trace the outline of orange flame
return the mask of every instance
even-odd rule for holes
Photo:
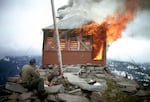
[[[107,27],[107,34],[106,32],[107,38],[107,43],[110,44],[115,41],[119,38],[120,38],[122,34],[121,34],[124,29],[125,29],[127,24],[128,24],[128,22],[132,20],[134,16],[135,15],[129,12],[124,13],[126,14],[120,15],[118,14],[117,16],[109,17],[106,18],[104,22],[106,22],[108,24]]]
[[[100,45],[100,48],[97,54],[97,56],[93,59],[96,60],[102,59],[103,51],[104,44],[103,43],[101,47]]]
[[[103,55],[104,45],[106,42],[106,32],[107,28],[106,30],[106,25],[105,23],[101,24],[101,25],[96,22],[92,22],[91,24],[83,26],[83,27],[73,30],[75,31],[73,32],[78,34],[81,33],[84,35],[92,35],[93,37],[93,59],[96,60],[101,60],[103,56],[101,55]]]
[[[133,7],[133,3],[134,3],[138,0],[127,0],[126,10],[124,14],[115,13],[114,16],[110,16],[104,19],[103,23],[99,24],[96,22],[92,22],[91,24],[85,25],[82,27],[78,29],[74,30],[74,33],[78,33],[77,34],[81,33],[87,35],[92,35],[94,40],[93,41],[93,59],[96,60],[102,60],[103,56],[104,47],[105,47],[104,45],[107,41],[107,44],[110,44],[115,41],[119,38],[121,37],[121,35],[122,31],[126,28],[127,24],[132,20],[133,20],[135,13],[135,9],[137,5],[136,6],[134,5]]]

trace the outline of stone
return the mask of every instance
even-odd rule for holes
[[[60,101],[71,102],[89,102],[89,101],[86,97],[82,96],[78,96],[66,94],[58,94],[58,98]]]
[[[19,95],[18,93],[14,93],[8,97],[8,99],[13,100],[17,100]]]
[[[82,70],[81,69],[80,67],[74,67],[76,66],[72,67],[68,66],[69,67],[66,67],[64,72],[67,72],[72,73],[76,75],[80,74]]]
[[[150,92],[148,91],[143,90],[139,90],[135,95],[137,96],[144,97],[150,96]]]
[[[119,82],[116,83],[121,87],[125,87],[129,86],[132,87],[139,88],[139,85],[133,80],[127,80],[123,79]]]
[[[19,81],[21,79],[17,76],[15,77],[8,77],[7,80],[8,82],[12,82],[15,83]]]
[[[41,102],[41,100],[39,99],[35,99],[34,102]]]
[[[137,91],[136,87],[130,86],[125,87],[121,88],[121,91],[126,92],[133,94],[137,92]]]
[[[29,100],[20,100],[17,102],[31,102],[31,100],[27,99]]]
[[[58,93],[63,93],[64,92],[64,88],[62,84],[58,85],[57,85],[49,87],[45,87],[45,90],[49,93],[53,93],[51,94]]]
[[[94,71],[95,74],[104,74],[104,71],[98,71],[100,70],[96,71],[98,70]]]
[[[94,102],[103,102],[103,98],[101,92],[92,92],[91,96],[90,97],[91,101]]]
[[[56,96],[54,95],[48,95],[47,99],[48,101],[49,102],[57,102]]]
[[[103,72],[104,71],[104,67],[100,66],[96,66],[95,68],[94,66],[94,70],[98,71],[102,71]]]
[[[78,95],[82,95],[82,90],[80,89],[76,89],[68,92],[69,94]]]
[[[5,85],[5,88],[12,91],[20,93],[26,92],[28,90],[21,85],[20,84],[7,82]]]
[[[96,74],[94,75],[98,78],[103,78],[107,75],[103,74]]]
[[[70,83],[74,85],[79,86],[81,89],[91,91],[99,91],[103,90],[103,86],[102,88],[101,85],[89,85],[85,80],[78,77],[79,76],[74,75],[71,73],[64,73],[64,77],[67,77],[69,82]]]
[[[26,93],[22,93],[19,97],[19,100],[25,100],[30,99],[33,94],[32,92],[24,92]]]
[[[4,101],[7,102],[17,102],[17,100],[7,100],[9,101]],[[3,102],[3,101],[2,100],[2,102]]]

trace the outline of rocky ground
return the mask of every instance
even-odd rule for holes
[[[34,90],[30,91],[26,89],[19,84],[20,79],[18,74],[16,77],[9,77],[7,82],[4,87],[2,86],[1,85],[0,96],[0,102],[150,102],[150,90],[142,87],[138,85],[136,81],[127,79],[119,76],[112,75],[108,69],[109,68],[98,65],[87,64],[85,65],[63,65],[63,74],[60,76],[56,76],[57,71],[58,67],[57,65],[53,65],[43,66],[39,71],[42,78],[44,78],[45,82],[45,88],[48,93],[49,94],[47,98],[41,101],[37,96],[36,94],[36,90]]]

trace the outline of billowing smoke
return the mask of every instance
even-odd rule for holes
[[[122,12],[124,11],[125,7],[125,0],[70,0],[68,4],[69,5],[66,5],[58,9],[58,13],[61,18],[62,16],[64,20],[65,19],[75,15],[79,15],[88,17],[93,20],[98,22],[102,22],[104,18],[107,18],[105,17],[110,16],[116,12],[116,11],[121,13]]]
[[[150,25],[149,21],[150,13],[150,1],[148,0],[142,0],[140,3],[140,4],[138,8],[136,17],[133,21],[133,22],[129,24],[127,29],[126,29],[125,33],[130,36],[133,37],[138,38],[136,37],[140,38],[138,37],[149,40],[150,38]]]
[[[149,21],[150,13],[150,1],[148,0],[142,0],[139,5],[137,10],[136,15],[133,21],[129,23],[127,27],[123,32],[122,38],[112,44],[112,46],[110,46],[108,53],[108,57],[110,58],[122,60],[136,62],[150,62],[150,56],[149,58],[150,52],[150,25]]]
[[[139,3],[138,7],[137,7],[134,19],[129,23],[124,31],[122,31],[122,37],[113,43],[112,44],[108,49],[108,58],[112,58],[112,59],[129,61],[142,62],[148,62],[150,61],[150,57],[148,57],[150,54],[150,25],[149,21],[150,13],[150,1],[148,0],[133,0],[136,1],[140,1],[137,3]],[[116,12],[121,14],[122,12],[123,14],[126,9],[126,3],[129,3],[130,6],[136,6],[131,4],[132,0],[71,0],[67,3],[69,4],[64,6],[60,8],[59,8],[57,12],[61,19],[66,19],[73,16],[78,15],[87,17],[91,19],[100,23],[103,22],[104,18],[108,17],[109,16],[113,16]],[[72,23],[76,23],[76,21],[74,22],[70,22]]]

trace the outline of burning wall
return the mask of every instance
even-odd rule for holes
[[[114,0],[113,3],[113,4],[117,2],[118,3],[118,6],[114,7],[114,11],[111,16],[106,16],[101,23],[97,22],[93,20],[93,21],[91,24],[85,25],[80,28],[74,30],[73,32],[77,34],[83,33],[89,35],[93,35],[93,45],[94,51],[93,49],[94,60],[101,59],[102,59],[103,45],[105,40],[103,39],[106,39],[108,45],[109,45],[114,41],[115,41],[119,38],[120,38],[122,34],[121,34],[122,32],[126,27],[129,22],[133,20],[134,16],[135,16],[138,3],[138,0],[123,0],[118,2],[119,1]],[[93,2],[90,5],[93,5],[97,7],[97,5],[96,3],[104,5],[104,0],[95,0],[93,1],[89,0],[80,2],[78,10],[76,7],[79,2],[78,0],[74,0],[70,3],[69,9],[70,9],[74,12],[78,11],[81,6],[81,4],[85,3],[85,6],[81,14],[83,14],[83,12],[87,12],[85,14],[89,15],[88,14],[91,10],[89,12],[85,10],[88,8],[89,5],[86,3]],[[119,5],[122,5],[122,9],[120,11],[118,7],[120,7]],[[106,0],[106,3],[110,1],[111,0]],[[63,13],[61,12],[59,12],[62,17],[62,15]],[[69,16],[71,16],[72,13],[70,12]],[[89,8],[96,8],[94,7],[89,7]],[[61,11],[61,9],[57,10],[60,11]],[[71,9],[70,7],[71,5],[72,7]],[[102,13],[101,13],[102,15],[104,14]],[[64,18],[66,18],[64,15]],[[110,8],[112,8],[111,6]],[[107,36],[104,36],[105,35]]]
[[[124,0],[120,1],[117,0],[111,1],[113,3],[109,5],[111,9],[113,8],[113,10],[110,10],[112,12],[109,12],[107,16],[106,16],[105,12],[100,13],[100,15],[103,15],[103,17],[98,17],[102,19],[98,23],[97,19],[95,20],[92,14],[95,13],[99,14],[99,12],[95,12],[92,10],[96,7],[89,7],[90,5],[95,6],[99,8],[99,6],[103,6],[105,8],[103,5],[110,0],[82,0],[84,1],[80,2],[77,0],[73,0],[70,5],[65,6],[59,9],[58,9],[60,21],[58,23],[58,28],[62,35],[62,33],[60,30],[64,30],[69,31],[70,34],[75,34],[75,38],[76,40],[77,39],[76,43],[75,47],[77,44],[79,45],[83,43],[80,41],[80,35],[85,36],[92,36],[93,38],[92,43],[93,51],[92,58],[89,51],[86,52],[80,51],[76,49],[76,51],[72,52],[68,50],[68,51],[63,50],[62,52],[64,57],[63,58],[64,63],[69,64],[67,63],[73,64],[78,63],[79,60],[84,62],[81,63],[87,63],[97,61],[101,61],[102,65],[106,63],[106,43],[109,45],[114,41],[121,37],[122,32],[126,27],[129,22],[133,20],[135,13],[137,5],[137,0],[131,0],[133,1],[128,0]],[[43,54],[45,61],[49,61],[47,56],[51,56],[55,57],[53,53],[49,53],[45,51],[45,53]],[[50,28],[44,30],[46,34],[47,32],[48,34],[47,30],[49,30],[53,28],[54,27],[50,27]],[[68,55],[73,57],[75,61],[69,59]],[[71,44],[71,40],[66,40],[68,44],[67,45]],[[65,46],[63,42],[63,47],[61,48],[65,48],[66,44]],[[91,2],[95,2],[92,5]],[[119,6],[118,5],[116,6],[117,3],[119,3]],[[65,41],[61,39],[60,39],[60,41]],[[87,20],[83,19],[82,18],[86,18],[86,19]],[[118,9],[121,7],[121,10]],[[69,10],[69,13],[66,11]],[[98,4],[102,4],[102,5],[98,5]],[[83,55],[83,57],[81,56],[79,55]],[[71,48],[70,46],[69,49]],[[50,62],[45,62],[48,63]],[[57,62],[52,62],[55,63]]]

